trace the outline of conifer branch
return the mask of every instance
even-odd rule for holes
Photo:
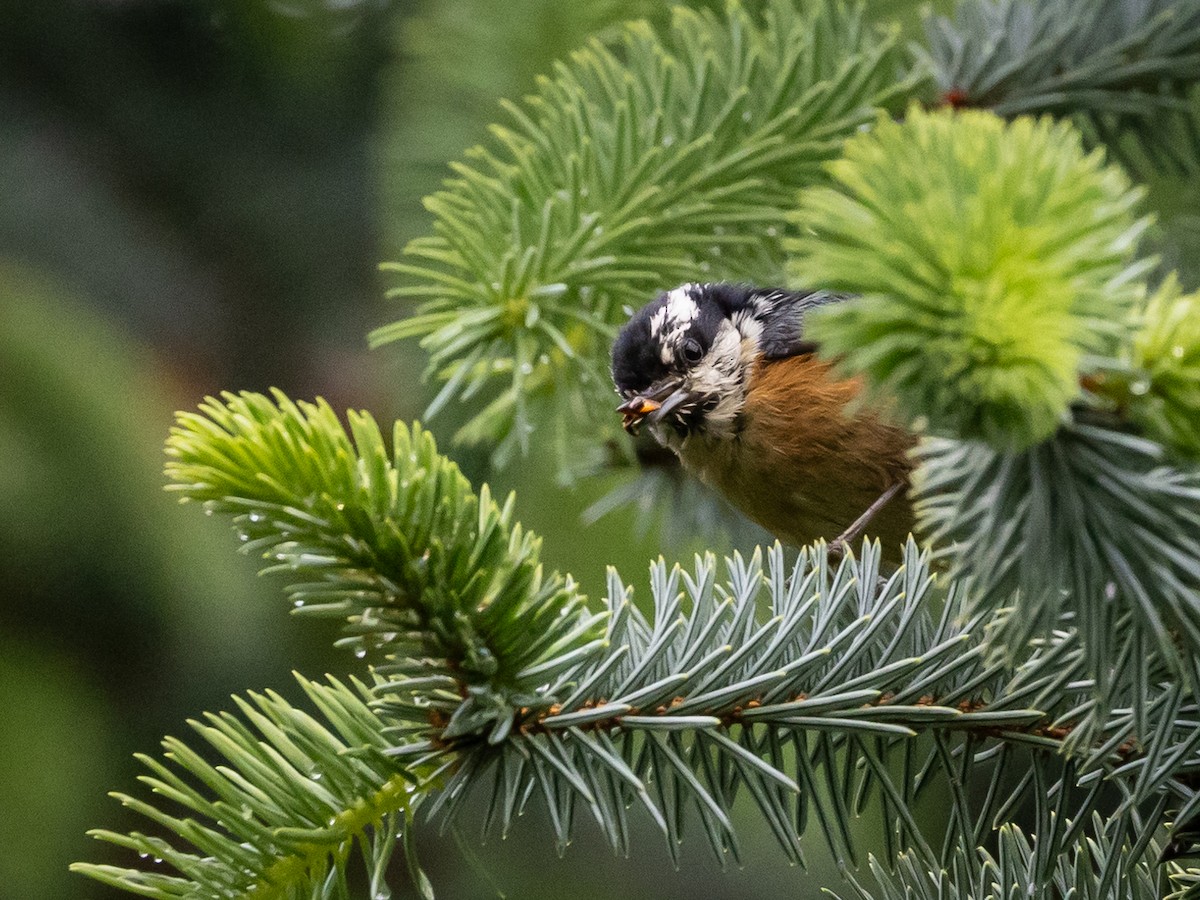
[[[140,799],[125,801],[195,848],[188,851],[139,834],[98,836],[169,861],[182,875],[89,865],[82,872],[148,896],[274,896],[286,888],[342,898],[350,846],[359,846],[369,871],[382,873],[390,847],[419,803],[430,815],[454,813],[471,790],[488,791],[489,823],[507,829],[531,795],[541,798],[564,846],[580,809],[586,809],[618,852],[627,849],[629,807],[646,810],[676,849],[691,808],[716,854],[737,853],[731,808],[738,793],[749,793],[790,858],[802,862],[800,835],[814,821],[847,869],[859,859],[846,822],[875,797],[897,827],[889,846],[915,848],[926,860],[948,859],[953,846],[976,846],[1022,801],[1034,804],[1046,861],[1076,840],[1093,810],[1147,818],[1151,826],[1200,808],[1200,797],[1175,774],[1200,766],[1195,698],[1157,669],[1147,671],[1120,705],[1098,707],[1077,634],[1057,630],[1012,666],[985,649],[989,613],[972,608],[962,583],[941,592],[922,552],[910,542],[901,569],[881,579],[877,546],[832,565],[822,545],[807,549],[788,567],[781,548],[729,561],[722,579],[711,556],[687,573],[659,562],[651,571],[653,615],[643,616],[614,572],[601,614],[589,613],[564,579],[542,592],[531,555],[534,541],[471,489],[426,436],[401,427],[390,459],[369,417],[352,415],[348,434],[325,404],[298,404],[277,396],[229,395],[182,419],[170,441],[171,473],[187,496],[231,515],[252,548],[295,564],[306,582],[287,591],[323,599],[322,614],[344,616],[361,633],[365,616],[411,615],[406,633],[370,630],[375,650],[385,655],[371,688],[303,685],[330,724],[325,726],[271,695],[239,703],[241,717],[215,716],[198,730],[228,762],[216,769],[179,741],[167,741],[168,756],[192,781],[148,757],[151,788],[210,821],[202,826]],[[931,783],[945,784],[955,802],[943,836],[922,834],[912,809]],[[982,803],[961,788],[969,782],[989,785]],[[1072,731],[1091,716],[1088,739],[1071,741]],[[418,658],[413,647],[440,652],[439,659]],[[503,532],[496,559],[483,554]],[[491,578],[493,572],[524,572],[526,577]]]
[[[932,433],[986,441],[995,447],[1022,449],[1054,433],[1078,395],[1080,374],[1094,356],[1113,357],[1126,342],[1147,264],[1135,256],[1137,241],[1149,221],[1134,214],[1141,194],[1117,168],[1105,165],[1101,153],[1085,153],[1077,132],[1067,124],[1024,118],[1008,124],[988,112],[924,112],[913,106],[902,124],[881,120],[874,130],[849,140],[844,157],[829,166],[835,183],[806,191],[794,218],[811,224],[806,234],[790,242],[796,280],[860,295],[853,301],[830,305],[806,321],[806,330],[848,374],[865,374],[878,394],[897,400],[906,420],[924,419]]]
[[[1200,90],[1193,87],[1183,99],[1156,115],[1153,128],[1130,128],[1128,117],[1115,113],[1075,116],[1072,120],[1082,131],[1091,145],[1104,144],[1107,152],[1141,183],[1152,183],[1165,179],[1194,176],[1200,168]]]
[[[419,801],[418,780],[387,756],[381,723],[368,707],[369,690],[359,682],[320,684],[297,679],[324,722],[271,692],[235,699],[239,713],[210,714],[189,723],[207,746],[204,753],[175,738],[164,739],[164,759],[138,755],[150,773],[138,779],[160,799],[150,801],[119,793],[112,796],[150,821],[155,832],[170,832],[171,838],[138,832],[125,835],[102,829],[89,832],[96,838],[134,851],[146,862],[142,868],[76,863],[73,870],[139,896],[169,900],[176,898],[314,898],[350,898],[347,870],[356,851],[365,859],[372,897],[386,895],[385,871],[401,828]],[[208,761],[214,752],[220,763]]]
[[[592,411],[612,398],[605,364],[614,324],[664,286],[701,277],[772,279],[783,267],[782,238],[792,229],[784,219],[797,189],[822,178],[821,164],[835,157],[843,139],[885,107],[896,109],[913,93],[919,78],[895,78],[902,61],[895,39],[865,23],[861,9],[823,0],[802,13],[787,0],[774,0],[759,23],[735,1],[724,16],[676,8],[670,32],[660,39],[643,22],[627,26],[613,49],[594,41],[557,69],[524,104],[507,106],[513,124],[493,127],[494,142],[455,166],[456,177],[425,202],[436,218],[433,235],[410,243],[406,262],[384,266],[406,278],[391,294],[423,300],[416,316],[376,330],[373,343],[418,336],[430,354],[430,372],[446,382],[427,415],[454,398],[491,400],[459,434],[459,439],[501,441],[501,458],[526,445],[537,407],[561,423],[588,422],[591,433],[601,428]]]
[[[865,374],[880,393],[895,397],[905,420],[922,423],[930,436],[916,453],[915,490],[922,533],[955,553],[957,575],[975,578],[978,602],[1019,609],[997,633],[1011,649],[1053,626],[1065,612],[1076,617],[1101,692],[1113,685],[1108,669],[1123,637],[1110,629],[1125,613],[1181,677],[1192,677],[1186,660],[1200,649],[1200,469],[1148,437],[1182,448],[1195,446],[1196,357],[1200,335],[1184,323],[1194,303],[1167,286],[1147,308],[1141,299],[1147,263],[1133,253],[1144,222],[1132,214],[1137,195],[1124,175],[1084,150],[1070,126],[1024,118],[1008,124],[990,114],[913,111],[903,124],[886,123],[848,142],[845,158],[831,166],[837,185],[807,191],[798,216],[816,224],[808,237],[795,241],[797,271],[821,283],[862,295],[811,316],[808,327],[849,374]],[[1137,436],[1137,423],[1145,423],[1149,436]]]
[[[1090,840],[1080,840],[1063,854],[1048,871],[1042,864],[1045,855],[1035,839],[1011,824],[1000,829],[998,848],[995,853],[980,849],[958,848],[947,867],[932,871],[916,854],[902,853],[894,864],[872,857],[869,864],[874,887],[852,878],[854,895],[831,891],[834,897],[864,900],[941,900],[952,897],[976,900],[1007,900],[1014,897],[1070,897],[1076,900],[1181,900],[1188,884],[1200,876],[1200,870],[1171,865],[1158,870],[1152,861],[1158,850],[1157,841],[1150,840],[1147,853],[1134,852],[1141,831],[1122,829],[1123,823],[1106,822],[1093,818]],[[1134,829],[1146,827],[1138,822]]]
[[[230,393],[181,418],[170,440],[168,472],[183,497],[233,517],[244,547],[295,578],[286,591],[299,613],[340,619],[346,644],[378,661],[368,683],[300,683],[321,714],[314,717],[267,693],[193,725],[222,763],[168,738],[166,760],[144,757],[153,801],[119,795],[169,836],[94,834],[174,868],[77,865],[88,876],[147,897],[348,897],[351,854],[360,854],[374,889],[416,812],[450,821],[472,791],[485,794],[487,826],[506,830],[529,802],[544,804],[562,848],[585,811],[617,852],[628,850],[630,809],[642,810],[663,830],[672,859],[691,820],[720,859],[738,855],[732,804],[747,793],[792,861],[815,823],[848,874],[860,858],[847,823],[872,802],[891,823],[874,893],[852,881],[860,897],[1002,897],[1048,886],[1086,898],[1160,896],[1165,884],[1153,861],[1160,835],[1185,842],[1200,814],[1200,689],[1200,489],[1195,299],[1167,283],[1145,304],[1136,191],[1062,124],[911,112],[902,125],[876,115],[912,97],[924,70],[897,79],[897,47],[833,0],[801,13],[777,0],[757,19],[734,3],[725,17],[682,11],[666,39],[631,24],[614,50],[595,42],[556,70],[430,202],[436,234],[410,245],[397,295],[426,301],[415,318],[377,331],[376,342],[419,335],[444,386],[432,410],[455,398],[488,400],[460,435],[519,450],[541,414],[567,436],[607,392],[606,341],[623,308],[699,273],[771,282],[794,250],[793,273],[867,296],[812,318],[828,353],[894,396],[900,413],[927,426],[915,485],[923,527],[955,560],[941,576],[912,542],[899,569],[882,577],[875,545],[833,564],[822,546],[806,548],[791,567],[778,547],[747,559],[652,567],[650,616],[614,572],[600,612],[591,612],[570,578],[541,573],[537,541],[482,489],[478,495],[419,427],[396,426],[391,450],[368,415],[350,414],[348,431],[326,404]],[[1132,119],[1176,106],[1200,73],[1200,2],[966,0],[956,23],[934,23],[928,59],[950,104],[1068,115],[1113,143]],[[933,784],[950,800],[942,832],[919,827],[917,805]],[[1166,870],[1180,896],[1200,895],[1200,871]],[[1010,824],[1023,804],[1031,811],[1030,838]],[[1188,147],[1190,124],[1175,119],[1174,148]],[[813,186],[797,215],[785,217],[797,188]],[[1150,167],[1168,150],[1132,147]]]
[[[928,60],[944,100],[954,105],[988,108],[1003,116],[1049,112],[1057,115],[1114,113],[1143,124],[1166,108],[1179,108],[1179,99],[1200,76],[1200,5],[1193,0],[966,0],[959,4],[953,19],[932,18],[927,25],[928,48],[920,51]]]
[[[1197,597],[1200,586],[1200,471],[1170,466],[1162,447],[1143,438],[1077,423],[1063,428],[1050,440],[1021,453],[1000,453],[983,445],[940,439],[928,439],[917,451],[923,469],[918,516],[934,542],[955,547],[960,572],[974,577],[982,602],[1005,603],[1018,591],[1020,614],[1010,617],[1003,633],[1014,648],[1068,612],[1083,633],[1093,673],[1111,672],[1125,636],[1112,630],[1127,610],[1133,613],[1133,626],[1150,639],[1149,645],[1182,677],[1192,677],[1189,662],[1200,649]]]
[[[540,672],[555,652],[596,646],[602,623],[585,613],[585,600],[572,581],[555,573],[544,577],[539,561],[540,539],[512,522],[512,497],[500,508],[485,487],[477,497],[457,467],[438,452],[431,436],[417,425],[396,424],[390,452],[371,416],[350,411],[348,432],[325,402],[296,404],[277,391],[273,398],[247,393],[207,399],[199,414],[181,413],[167,445],[167,473],[184,500],[204,502],[206,511],[232,514],[244,552],[260,553],[271,563],[264,572],[283,572],[296,580],[285,589],[298,614],[337,618],[346,623],[346,640],[360,656],[377,647],[413,659],[427,677],[448,676],[519,691],[532,685],[527,671]],[[544,639],[533,645],[524,636],[532,628]]]
[[[615,573],[610,577],[608,650],[542,689],[543,701],[515,711],[513,727],[502,742],[447,727],[393,751],[426,767],[454,754],[457,768],[429,810],[454,815],[471,791],[485,793],[488,825],[505,832],[532,794],[547,806],[562,850],[570,839],[577,809],[596,821],[616,852],[627,852],[626,807],[647,810],[676,853],[690,806],[718,860],[738,853],[730,812],[738,793],[750,794],[791,860],[802,863],[803,823],[817,823],[841,864],[852,869],[858,858],[844,821],[877,798],[886,820],[898,823],[893,846],[918,848],[932,864],[958,846],[976,846],[1022,801],[1036,804],[1048,860],[1079,835],[1068,820],[1085,823],[1096,808],[1131,816],[1160,802],[1153,819],[1195,802],[1193,791],[1173,779],[1174,766],[1200,760],[1190,719],[1197,706],[1183,688],[1160,685],[1157,672],[1139,686],[1145,695],[1109,710],[1097,707],[1079,639],[1068,631],[1040,643],[1015,669],[986,652],[986,617],[969,617],[964,593],[952,588],[937,619],[933,578],[914,544],[909,546],[903,567],[885,582],[878,578],[878,551],[865,544],[863,558],[831,567],[822,547],[805,551],[794,568],[786,567],[778,545],[762,560],[731,559],[726,582],[716,580],[713,560],[699,560],[692,574],[658,564],[651,573],[655,615],[644,619]],[[382,687],[381,711],[400,720],[405,735],[453,719],[456,700],[448,694],[424,706],[402,680]],[[910,812],[917,798],[932,784],[989,784],[985,801],[960,793],[944,834],[923,835]],[[1160,726],[1152,733],[1131,709],[1149,709]],[[1074,729],[1090,716],[1087,741],[1072,740]],[[1104,793],[1106,786],[1118,787],[1119,803]],[[822,800],[819,785],[841,800]]]

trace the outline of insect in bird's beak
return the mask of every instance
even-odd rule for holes
[[[625,431],[632,435],[636,435],[641,422],[646,416],[660,408],[661,404],[647,398],[637,396],[618,406],[616,411],[622,414],[623,418],[622,424]]]
[[[652,423],[658,422],[687,399],[689,395],[677,380],[671,379],[654,386],[646,393],[632,397],[615,410],[623,416],[623,428],[629,434],[636,435],[643,420],[649,418]]]

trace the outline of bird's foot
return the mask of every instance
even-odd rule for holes
[[[859,537],[876,514],[898,493],[905,487],[905,482],[899,481],[889,487],[847,528],[830,543],[828,549],[831,558],[839,560],[844,556],[848,549],[850,543]]]

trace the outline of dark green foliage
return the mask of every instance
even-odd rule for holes
[[[926,440],[919,450],[918,518],[935,545],[955,546],[959,573],[973,577],[981,602],[997,605],[1015,601],[1017,610],[1007,625],[1009,647],[1020,647],[1030,636],[1053,625],[1066,610],[1078,624],[1098,678],[1109,679],[1108,669],[1128,635],[1115,628],[1126,612],[1174,671],[1186,675],[1200,646],[1200,471],[1171,467],[1161,446],[1140,437],[1077,423],[1063,428],[1051,439],[1020,453],[996,451],[982,444],[941,439]]]

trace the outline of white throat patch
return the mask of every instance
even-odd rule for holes
[[[708,444],[730,441],[738,435],[737,420],[744,406],[750,366],[756,354],[757,342],[756,337],[748,337],[731,321],[723,321],[720,326],[704,359],[687,371],[683,387],[690,392],[711,399],[705,409],[702,426],[695,432],[681,435],[664,423],[654,426],[654,433],[660,442],[680,453],[689,442]]]

